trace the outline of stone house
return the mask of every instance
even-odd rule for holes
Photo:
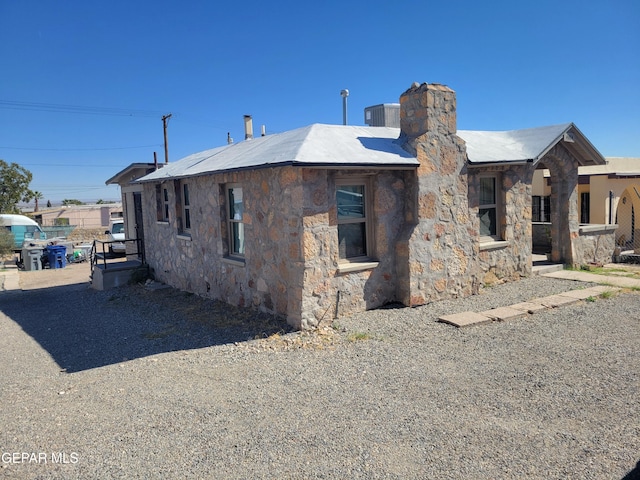
[[[532,273],[532,180],[535,170],[544,167],[552,171],[551,200],[554,205],[552,258],[568,264],[581,264],[594,239],[580,232],[577,210],[578,166],[603,164],[605,160],[573,124],[509,132],[456,131],[456,93],[445,85],[416,83],[400,96],[400,128],[323,125],[314,125],[274,135],[252,138],[238,143],[194,154],[136,180],[140,186],[147,261],[157,279],[177,288],[237,305],[257,308],[283,316],[296,328],[309,328],[340,315],[375,308],[394,301],[412,307],[440,299],[475,294],[488,276],[514,280]],[[597,232],[602,256],[611,256],[614,241],[608,232]]]

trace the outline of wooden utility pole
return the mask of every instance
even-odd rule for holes
[[[168,114],[163,116],[162,118],[163,124],[164,142],[165,160],[165,164],[169,163],[168,162],[168,148],[167,127],[167,122],[169,118],[171,118],[172,114],[170,113]]]

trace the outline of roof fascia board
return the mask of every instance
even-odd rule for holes
[[[543,151],[537,156],[533,160],[534,164],[538,164],[543,157],[554,147],[562,140],[567,132],[573,127],[575,127],[573,123],[570,123]]]
[[[350,169],[367,169],[390,170],[413,170],[418,168],[419,164],[396,164],[392,165],[386,164],[363,164],[343,163],[339,164],[327,163],[313,163],[290,161],[278,163],[244,167],[233,168],[215,171],[211,171],[194,174],[169,176],[144,180],[144,179],[134,181],[133,183],[161,183],[176,180],[180,180],[205,176],[232,173],[244,171],[248,171],[291,166],[302,168],[325,169],[331,170]]]
[[[138,163],[133,163],[129,165],[114,175],[105,182],[106,185],[115,184],[119,183],[118,179],[126,174],[131,171],[136,169],[143,168],[150,168],[155,166],[155,163],[148,163],[140,162]]]
[[[572,127],[577,134],[578,138],[578,143],[581,148],[584,149],[591,158],[595,165],[604,165],[607,163],[606,159],[596,148],[580,130],[572,123]]]
[[[533,162],[533,159],[528,159],[526,160],[510,161],[488,162],[484,162],[474,163],[468,160],[468,167],[471,168],[496,167],[519,166],[528,164]]]
[[[572,121],[563,132],[539,154],[534,160],[535,164],[539,163],[546,154],[561,141],[570,130],[573,130],[574,134],[574,139],[575,146],[565,145],[576,157],[580,165],[602,165],[606,164],[606,160],[577,127]],[[585,157],[582,160],[579,156]],[[588,162],[588,160],[592,160],[592,162]],[[584,151],[585,155],[580,150]]]

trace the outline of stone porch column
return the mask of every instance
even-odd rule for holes
[[[552,250],[551,257],[552,261],[574,266],[582,263],[582,249],[579,239],[578,186],[578,163],[561,144],[557,144],[541,160],[551,173],[551,230]]]

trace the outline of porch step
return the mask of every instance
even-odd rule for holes
[[[129,260],[108,264],[93,264],[91,279],[92,288],[99,290],[106,290],[127,284],[131,278],[133,272],[141,268],[148,268],[148,266],[144,265],[139,260]]]
[[[532,267],[532,275],[539,275],[558,271],[562,271],[564,268],[564,264],[558,264],[542,262],[538,265],[536,261]]]

